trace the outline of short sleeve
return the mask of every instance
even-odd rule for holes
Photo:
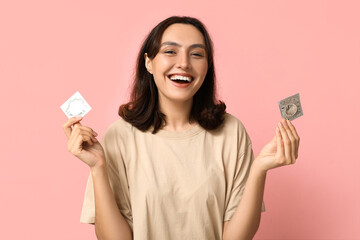
[[[121,152],[121,150],[124,146],[115,125],[111,125],[105,133],[100,143],[104,150],[106,159],[107,169],[110,185],[115,197],[116,202],[120,212],[128,223],[132,231],[133,225],[128,181],[126,171],[126,169]],[[87,182],[83,204],[80,218],[80,222],[94,224],[95,222],[95,203],[93,183],[92,177],[90,172]]]
[[[237,207],[241,200],[247,179],[248,178],[251,166],[254,160],[254,155],[253,153],[251,141],[249,137],[245,131],[245,140],[241,143],[245,146],[239,148],[244,150],[240,151],[234,168],[234,178],[232,182],[231,191],[230,195],[225,212],[224,217],[224,221],[229,221],[232,217],[235,212]],[[262,205],[262,212],[266,211],[265,210],[265,205],[263,200]]]

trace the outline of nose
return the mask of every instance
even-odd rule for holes
[[[179,53],[177,61],[177,67],[183,69],[190,69],[191,67],[190,61],[189,60],[189,56],[185,53]]]

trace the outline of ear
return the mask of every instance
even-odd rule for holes
[[[145,66],[150,74],[154,74],[152,72],[152,64],[151,60],[147,55],[147,53],[144,54],[145,62]]]

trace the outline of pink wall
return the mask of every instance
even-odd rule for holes
[[[0,131],[0,157],[0,225],[1,239],[95,239],[92,226],[79,223],[79,219],[88,172],[88,167],[66,150],[66,139],[61,126],[67,119],[59,106],[78,89],[93,109],[82,122],[98,131],[100,139],[107,127],[118,118],[117,109],[126,99],[137,52],[143,39],[153,26],[166,17],[177,14],[197,17],[206,24],[215,44],[216,69],[219,82],[219,95],[227,103],[228,111],[242,120],[252,138],[255,154],[273,135],[280,116],[277,101],[299,91],[305,116],[293,121],[301,137],[300,154],[297,164],[273,170],[268,175],[265,193],[266,211],[263,215],[260,228],[255,239],[360,239],[359,136],[359,124],[360,110],[358,93],[360,89],[360,60],[359,1],[285,1],[230,1],[186,0],[174,2],[156,0],[139,2],[107,1],[45,1],[5,0],[0,2]]]

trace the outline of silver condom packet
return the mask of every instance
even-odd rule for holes
[[[299,93],[298,93],[294,95],[286,98],[278,102],[278,103],[282,118],[285,118],[291,121],[301,116],[303,116],[303,111],[301,106],[300,97]]]

